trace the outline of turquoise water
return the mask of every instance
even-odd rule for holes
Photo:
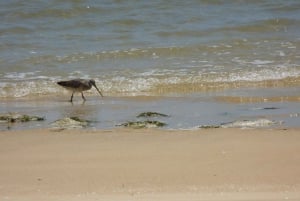
[[[165,101],[158,101],[157,111],[169,106],[167,98],[179,98],[179,102],[172,103],[177,108],[184,104],[188,111],[213,102],[218,110],[222,111],[229,107],[227,103],[215,101],[218,96],[242,97],[246,96],[261,97],[296,97],[296,102],[285,101],[287,109],[292,105],[295,113],[299,113],[300,57],[299,53],[300,43],[300,4],[299,0],[253,1],[194,0],[190,1],[84,1],[72,0],[64,2],[54,0],[46,1],[0,1],[0,13],[1,17],[0,32],[0,99],[3,100],[0,113],[19,110],[14,104],[7,104],[6,100],[18,101],[25,99],[49,99],[52,105],[60,106],[63,101],[69,99],[70,94],[56,84],[57,81],[75,78],[93,78],[106,97],[113,99],[142,96],[151,97],[164,97]],[[229,120],[239,118],[242,114],[238,109],[240,103],[231,103],[230,108],[236,115]],[[95,89],[85,93],[88,99],[98,95]],[[219,123],[224,118],[219,116],[214,110],[210,119],[216,119]],[[131,99],[126,99],[129,105],[130,111],[137,111]],[[193,105],[193,98],[201,98],[199,104]],[[61,116],[66,115],[59,112],[50,116]],[[190,122],[187,114],[181,117]],[[133,113],[122,111],[131,117]],[[187,123],[191,127],[197,123]],[[146,104],[140,107],[148,108]]]

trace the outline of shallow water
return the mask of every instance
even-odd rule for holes
[[[49,101],[42,100],[32,101],[18,101],[2,102],[0,106],[1,111],[35,115],[45,117],[46,120],[41,122],[15,123],[0,123],[0,130],[15,129],[44,128],[51,128],[51,123],[59,119],[67,117],[78,117],[92,122],[86,129],[111,129],[116,128],[121,124],[129,121],[156,120],[163,122],[167,124],[163,129],[195,129],[205,125],[214,125],[219,126],[222,124],[240,120],[246,120],[255,121],[264,118],[275,122],[271,127],[283,128],[290,127],[299,127],[300,115],[299,110],[300,102],[268,102],[264,103],[258,102],[237,103],[233,102],[221,102],[216,100],[212,97],[208,98],[188,97],[133,97],[107,97],[101,100],[99,97],[87,97],[87,102],[82,102],[79,95],[73,103],[60,99]],[[168,117],[138,118],[138,114],[149,111],[154,112],[158,112],[169,115]]]
[[[147,110],[157,110],[171,114],[174,118],[169,124],[169,128],[190,127],[203,123],[230,121],[234,119],[220,113],[229,111],[237,118],[244,115],[242,108],[259,107],[269,101],[271,105],[285,105],[280,110],[283,114],[298,113],[300,88],[300,57],[299,53],[300,41],[300,2],[296,0],[260,1],[210,1],[206,0],[194,1],[81,1],[74,0],[63,2],[54,0],[46,1],[0,1],[0,13],[2,21],[0,25],[0,94],[1,104],[0,113],[8,111],[21,111],[44,113],[50,109],[50,120],[63,116],[64,109],[70,113],[80,110],[78,105],[71,106],[60,100],[68,99],[70,94],[56,84],[57,81],[75,78],[93,78],[106,97],[104,102],[88,101],[81,109],[98,111],[91,114],[87,113],[87,117],[102,122],[95,127],[108,128],[115,124],[114,119],[117,123],[128,118],[134,118],[137,112]],[[135,97],[144,96],[150,98],[145,102],[136,102]],[[97,96],[96,89],[85,93],[89,96]],[[291,125],[300,125],[299,119],[295,118],[297,122]],[[51,99],[44,104],[40,99]],[[162,98],[153,101],[153,96]],[[21,102],[28,99],[37,101]],[[14,100],[8,104],[6,100]],[[257,115],[262,114],[256,110]]]

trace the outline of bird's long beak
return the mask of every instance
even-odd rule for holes
[[[93,84],[93,85],[99,93],[101,96],[102,98],[103,96],[101,92],[96,85],[97,84]]]

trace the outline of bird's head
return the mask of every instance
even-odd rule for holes
[[[98,92],[101,96],[102,98],[103,96],[101,92],[96,85],[95,81],[96,80],[92,79],[90,81],[89,79],[89,84],[95,87]]]

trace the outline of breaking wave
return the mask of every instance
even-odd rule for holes
[[[143,72],[125,71],[123,72],[117,71],[99,75],[85,75],[79,71],[73,72],[64,77],[60,76],[45,76],[39,71],[27,73],[10,73],[2,75],[0,86],[0,98],[18,98],[20,97],[52,95],[54,96],[60,93],[69,93],[55,83],[60,80],[71,79],[80,77],[88,79],[91,78],[95,79],[98,86],[107,95],[121,96],[148,95],[162,95],[179,94],[219,91],[247,87],[287,87],[300,85],[300,70],[296,68],[286,68],[281,66],[276,68],[268,69],[263,68],[253,71],[219,72],[206,72],[187,69],[170,70],[166,69],[161,70],[155,69]],[[93,95],[97,94],[95,90],[91,90],[86,93]],[[265,62],[258,61],[260,64]]]

